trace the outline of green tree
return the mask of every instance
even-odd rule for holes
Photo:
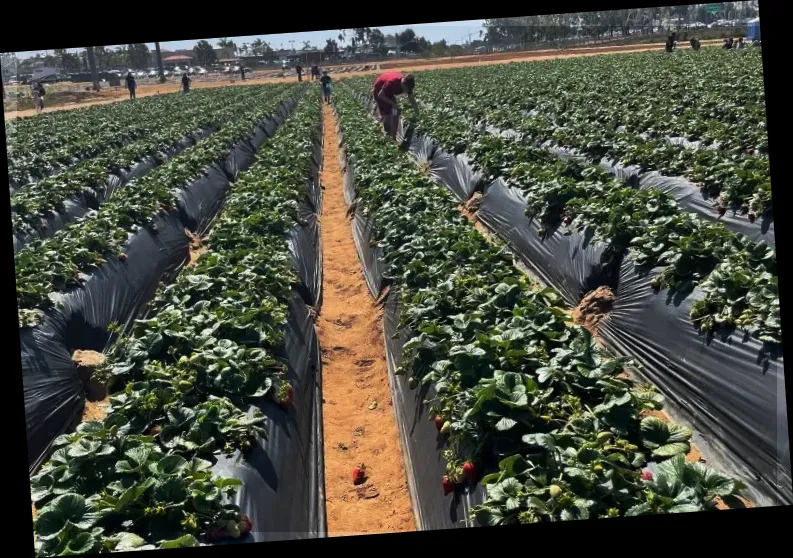
[[[432,44],[431,51],[433,55],[438,56],[446,56],[448,50],[448,46],[446,41],[447,40],[443,39],[439,41]]]
[[[408,28],[397,35],[397,43],[400,51],[409,52],[418,52],[418,46],[416,33],[412,28]]]
[[[375,28],[370,31],[369,40],[371,46],[373,50],[376,54],[384,55],[387,53],[388,49],[386,45],[386,40],[385,36],[380,29]]]
[[[215,63],[217,59],[216,52],[208,41],[204,40],[200,40],[193,48],[196,61],[199,65],[210,65]]]
[[[146,69],[150,64],[150,56],[148,47],[144,43],[127,44],[127,59],[130,66],[135,69]]]
[[[53,54],[54,58],[57,62],[57,67],[65,71],[65,61],[68,54],[67,49],[54,49]]]
[[[227,38],[223,38],[217,41],[218,48],[222,49],[223,53],[223,58],[227,58],[235,56],[238,49],[236,45],[233,40]]]
[[[250,50],[254,55],[261,56],[267,60],[273,60],[276,56],[274,51],[268,43],[259,38],[258,38],[252,42],[250,46]]]
[[[332,39],[327,39],[326,44],[324,48],[324,53],[330,56],[337,55],[339,52],[339,46],[336,40]]]

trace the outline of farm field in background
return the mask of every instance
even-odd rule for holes
[[[416,58],[371,63],[335,64],[326,66],[337,79],[351,76],[372,75],[379,70],[394,69],[401,71],[413,71],[423,69],[467,67],[509,62],[588,56],[606,53],[633,52],[663,49],[661,41],[654,44],[640,44],[597,46],[565,49],[554,49],[426,59]],[[96,92],[86,91],[90,84],[56,84],[54,88],[57,95],[46,102],[45,111],[58,110],[70,110],[78,106],[114,103],[127,98],[128,94],[124,88],[117,87]],[[17,98],[8,97],[4,104],[4,116],[5,120],[35,115],[34,111],[27,86],[11,86],[11,89],[23,90],[22,105]],[[255,71],[245,81],[235,78],[233,85],[246,85],[296,80],[294,69],[286,71],[264,69]],[[162,85],[148,78],[138,82],[137,97],[141,97],[175,92],[179,90],[178,80],[171,80]],[[215,87],[233,84],[227,75],[211,75],[195,78],[191,88]],[[704,40],[702,46],[718,45],[719,40]],[[689,48],[685,41],[677,47],[683,50]]]
[[[323,427],[346,402],[323,403],[323,353],[344,369],[347,347],[323,345],[323,329],[358,327],[341,319],[314,330],[324,304],[342,308],[348,287],[365,285],[380,312],[393,411],[381,400],[361,410],[395,421],[405,465],[405,480],[378,478],[377,450],[355,466],[363,481],[334,511],[371,501],[372,517],[411,507],[417,529],[617,517],[791,503],[777,269],[760,49],[644,52],[634,44],[621,54],[415,70],[420,117],[405,112],[395,145],[383,134],[369,93],[373,76],[356,68],[334,83],[332,106],[322,109],[318,85],[291,79],[243,87],[207,87],[5,121],[36,546],[41,556],[326,536],[337,516],[325,518],[325,494],[343,494],[351,480],[325,477],[372,447],[362,430],[351,444],[323,439]],[[341,277],[338,251],[322,242],[323,197],[343,195],[362,272]],[[410,504],[379,501],[378,494],[394,494],[402,481],[410,491]],[[333,289],[323,288],[323,268],[334,264]],[[329,140],[339,168],[326,175]],[[398,452],[381,458],[401,462]]]

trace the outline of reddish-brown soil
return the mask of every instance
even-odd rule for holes
[[[326,507],[329,536],[414,531],[415,527],[402,453],[392,403],[385,358],[381,308],[371,298],[366,286],[356,252],[342,192],[343,179],[338,160],[338,139],[335,119],[330,108],[324,106],[324,163],[321,178],[324,190],[321,224],[323,259],[323,304],[317,321],[323,361],[323,405]],[[358,486],[353,484],[353,468],[361,464],[366,466],[366,481]]]
[[[72,359],[78,367],[84,367],[93,369],[104,363],[105,359],[105,355],[99,352],[87,350],[77,350],[72,354]]]
[[[103,384],[92,378],[93,372],[97,367],[103,364],[106,358],[104,354],[95,351],[85,350],[77,350],[72,354],[72,359],[78,368],[78,373],[85,383],[86,400],[82,416],[82,421],[98,421],[103,420],[106,416],[106,411],[109,401],[107,392]]]
[[[190,249],[190,260],[187,267],[193,267],[197,261],[208,249],[201,238],[195,235],[189,230],[185,229],[185,233],[190,241],[189,251]]]
[[[600,320],[610,312],[613,306],[615,299],[614,293],[608,287],[602,286],[584,296],[578,307],[572,309],[572,315],[575,323],[585,328],[593,335],[597,336],[597,326]]]

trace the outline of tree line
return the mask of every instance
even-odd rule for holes
[[[758,1],[718,2],[716,11],[712,9],[713,4],[701,4],[648,8],[642,8],[546,15],[491,19],[485,20],[485,41],[493,45],[523,44],[564,40],[575,38],[591,38],[598,39],[657,33],[688,28],[694,23],[707,24],[720,20],[739,20],[758,16]]]

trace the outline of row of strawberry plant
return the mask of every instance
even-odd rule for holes
[[[478,116],[492,115],[504,119],[511,126],[518,125],[524,115],[543,115],[563,126],[586,115],[594,122],[659,139],[670,136],[719,145],[724,150],[735,150],[737,155],[750,150],[761,156],[767,155],[767,139],[764,128],[765,116],[761,58],[757,52],[734,55],[711,50],[708,54],[686,53],[673,57],[652,53],[582,58],[516,65],[464,69],[463,83],[471,84],[477,104],[471,107]],[[434,97],[468,103],[468,98],[457,100],[455,94],[461,83],[448,72],[430,72],[426,85],[437,92]],[[608,91],[593,87],[593,83],[609,83]],[[720,87],[728,81],[733,87]]]
[[[265,121],[282,100],[295,96],[296,88],[287,88],[280,91],[280,95],[267,95],[252,106],[219,109],[228,122],[222,129],[172,159],[135,183],[133,187],[123,188],[97,210],[68,225],[49,238],[33,241],[15,255],[15,266],[20,326],[32,326],[40,322],[45,311],[56,306],[53,295],[81,285],[85,280],[84,274],[101,266],[107,257],[124,257],[123,249],[130,235],[144,227],[151,228],[158,211],[167,213],[177,206],[179,195],[183,188],[206,173],[209,166],[222,160],[234,145],[250,136],[255,125]]]
[[[453,112],[504,128],[511,128],[524,133],[539,144],[549,140],[561,146],[572,147],[595,159],[619,160],[626,165],[637,165],[644,171],[656,170],[667,176],[683,176],[700,185],[705,195],[720,199],[720,204],[762,213],[770,209],[771,197],[761,62],[759,53],[733,56],[728,53],[708,53],[704,60],[693,52],[676,57],[664,57],[658,53],[524,64],[516,73],[513,65],[462,70],[464,76],[441,71],[419,74],[422,86],[417,92],[419,97],[437,106],[453,107]],[[674,122],[663,133],[687,134],[688,138],[723,142],[728,149],[692,149],[663,140],[656,129],[660,120]],[[711,73],[711,67],[736,76],[735,99],[729,99],[730,91],[724,92],[716,69],[714,76],[705,78],[709,88],[718,90],[718,104],[698,87],[703,84],[692,76]],[[686,130],[689,122],[700,128],[721,128],[713,137]],[[594,82],[610,84],[608,93],[591,86]],[[696,85],[690,87],[681,84],[687,79]],[[746,151],[759,154],[746,157]]]
[[[167,117],[153,115],[155,125],[151,125],[143,138],[116,149],[112,149],[56,175],[15,191],[11,195],[12,224],[15,235],[29,235],[51,228],[50,218],[67,210],[64,203],[95,192],[85,203],[96,206],[102,201],[113,180],[118,180],[137,163],[150,156],[159,156],[184,146],[179,143],[194,136],[200,138],[205,130],[216,130],[222,127],[234,111],[251,103],[251,94],[237,91],[235,95],[206,95],[197,97],[189,107],[172,106],[166,113]],[[254,90],[254,98],[267,99],[278,89],[272,87]]]
[[[213,90],[211,92],[199,91],[189,99],[179,95],[161,95],[144,98],[134,103],[115,103],[57,112],[12,121],[6,125],[9,178],[12,189],[23,187],[69,168],[78,162],[93,158],[131,142],[145,138],[181,116],[184,121],[192,111],[192,106],[223,97],[231,98],[236,94],[225,91]]]
[[[33,501],[41,509],[34,525],[40,556],[64,555],[69,553],[191,546],[241,537],[251,529],[251,523],[229,499],[241,480],[219,477],[212,472],[219,453],[247,455],[268,436],[267,418],[254,402],[273,397],[287,410],[291,401],[291,387],[285,379],[286,365],[276,354],[283,341],[291,289],[298,282],[284,235],[299,222],[296,206],[306,195],[306,183],[311,170],[312,135],[319,124],[319,102],[303,101],[294,115],[262,149],[254,166],[239,179],[207,241],[209,250],[173,284],[162,288],[153,303],[150,317],[137,323],[131,333],[114,346],[102,370],[110,387],[112,410],[103,421],[82,423],[76,433],[62,436],[52,458],[31,481]],[[234,289],[243,281],[245,289]]]
[[[448,476],[442,480],[445,493],[464,480],[474,481],[493,455],[499,460],[498,471],[482,479],[489,491],[485,502],[473,510],[480,522],[491,524],[606,517],[713,509],[716,496],[730,498],[742,485],[701,464],[685,462],[691,431],[644,414],[661,408],[661,397],[651,389],[639,389],[621,374],[631,361],[604,353],[584,329],[566,325],[570,315],[547,301],[553,293],[532,291],[525,277],[514,269],[504,254],[489,245],[461,215],[447,190],[424,176],[379,133],[373,121],[342,87],[335,98],[348,158],[355,169],[355,188],[358,206],[373,223],[393,292],[399,292],[401,324],[411,331],[399,372],[411,376],[410,385],[433,384],[437,394],[429,409],[442,433],[448,435]],[[652,475],[646,467],[648,459],[664,460]]]
[[[636,266],[641,269],[664,268],[664,272],[652,280],[653,289],[670,289],[672,293],[689,293],[695,286],[703,289],[705,297],[693,306],[690,317],[705,332],[739,326],[761,341],[777,345],[781,343],[781,326],[775,249],[727,230],[722,224],[709,222],[681,210],[672,196],[654,188],[634,189],[597,166],[575,160],[562,160],[542,148],[530,145],[519,139],[490,134],[460,119],[449,119],[447,111],[423,111],[413,133],[424,134],[439,142],[444,151],[468,154],[474,169],[480,172],[486,184],[500,178],[509,186],[517,188],[525,198],[527,218],[540,221],[540,236],[553,235],[561,224],[563,230],[588,231],[607,245],[606,255],[617,265],[625,253],[632,252]],[[363,94],[364,81],[353,82],[358,94]]]

